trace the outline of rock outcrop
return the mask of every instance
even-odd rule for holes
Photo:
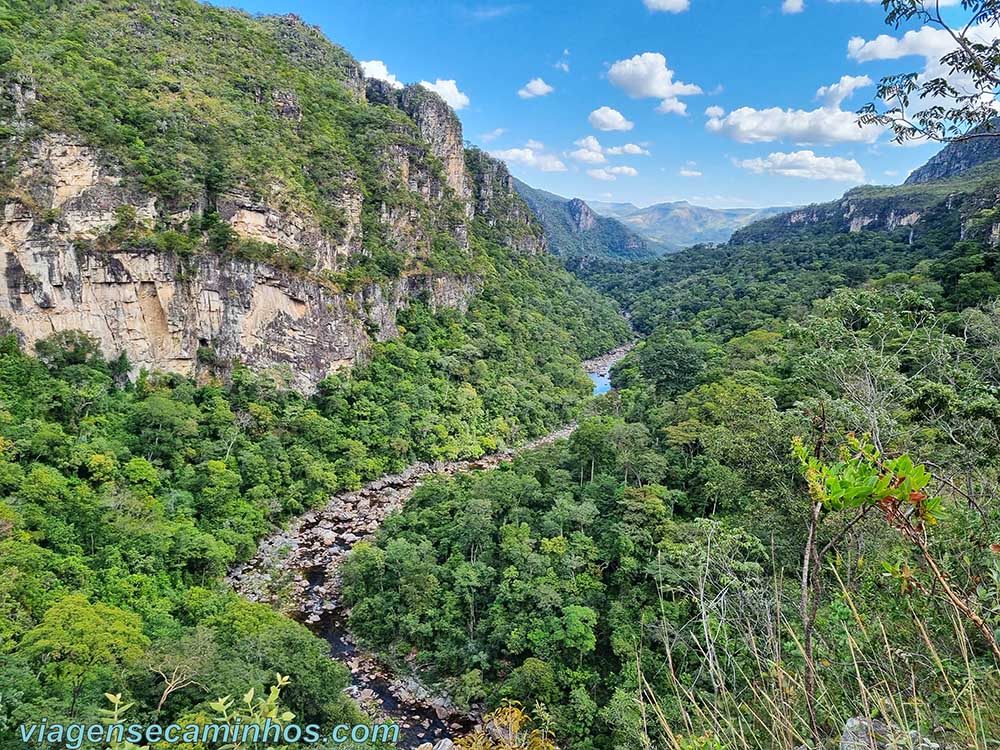
[[[190,86],[222,109],[231,105],[226,96],[240,96],[239,113],[229,112],[249,133],[260,122],[287,136],[289,153],[270,160],[245,160],[206,149],[207,135],[176,147],[176,161],[150,179],[133,151],[109,142],[63,113],[66,130],[55,130],[43,83],[22,78],[0,81],[0,124],[7,129],[0,150],[0,264],[7,290],[0,297],[0,315],[26,348],[54,332],[77,329],[97,339],[106,357],[125,353],[134,367],[190,374],[224,373],[239,361],[257,370],[282,369],[293,386],[309,392],[327,375],[366,359],[374,343],[397,336],[396,314],[419,297],[435,308],[465,308],[481,281],[465,270],[475,263],[453,261],[471,250],[469,237],[474,224],[513,252],[536,253],[546,248],[538,222],[515,192],[507,167],[479,152],[469,168],[459,119],[439,96],[419,86],[397,88],[365,78],[358,62],[294,15],[253,18],[238,12],[199,7],[203,31],[256,40],[252,46],[267,71],[233,70],[236,92],[220,93],[214,77],[167,83],[169,93],[156,100],[162,127],[151,138],[178,118],[170,97]],[[139,47],[153,49],[183,23],[186,7],[169,1],[134,23]],[[224,141],[222,118],[200,124]],[[326,88],[318,98],[303,80]],[[158,179],[175,180],[166,190]],[[399,112],[375,110],[381,104]]]
[[[478,287],[478,279],[430,272],[409,275],[347,293],[326,284],[315,272],[340,268],[351,254],[361,252],[361,196],[345,189],[345,229],[336,243],[307,215],[278,210],[239,191],[230,191],[217,198],[218,215],[238,236],[306,255],[314,273],[290,273],[270,264],[202,251],[187,257],[141,245],[120,249],[107,241],[127,208],[130,222],[143,229],[160,222],[183,223],[204,208],[198,204],[181,213],[164,216],[154,198],[133,187],[111,160],[79,139],[62,134],[48,134],[33,141],[6,198],[0,228],[0,266],[7,292],[0,296],[0,310],[25,347],[57,331],[80,330],[94,337],[109,357],[124,351],[135,368],[159,369],[191,375],[210,369],[223,371],[238,361],[259,370],[278,368],[286,373],[290,384],[307,392],[330,373],[363,360],[373,343],[396,336],[396,314],[416,298],[425,296],[433,307],[464,307]],[[386,220],[401,239],[407,230],[405,217]]]
[[[925,164],[911,173],[904,184],[910,185],[927,183],[946,179],[961,174],[982,164],[1000,159],[1000,120],[996,120],[992,130],[979,129],[968,139],[948,144]]]
[[[839,745],[839,750],[894,750],[898,748],[906,748],[910,750],[939,750],[940,745],[914,731],[906,731],[892,726],[878,719],[871,719],[863,717],[853,717],[846,722]]]
[[[589,257],[628,260],[642,260],[656,256],[656,250],[640,236],[630,230],[617,219],[599,215],[585,202],[579,198],[569,199],[532,187],[516,179],[514,183],[517,191],[541,222],[549,250],[556,255],[567,260]]]
[[[13,326],[22,344],[30,349],[34,342],[60,330],[82,330],[97,339],[106,355],[125,352],[133,366],[194,375],[207,369],[224,370],[239,361],[257,370],[276,370],[294,387],[308,392],[325,376],[363,360],[373,342],[396,336],[396,314],[414,299],[425,294],[434,307],[462,307],[477,288],[477,279],[430,275],[406,276],[390,284],[369,286],[352,293],[335,293],[318,283],[262,264],[206,254],[187,260],[170,253],[137,250],[126,252],[74,251],[69,247],[40,238],[0,253],[0,269],[6,281],[6,295],[0,295],[0,312]]]
[[[976,239],[995,245],[1000,234],[1000,225],[996,218],[990,219],[992,210],[1000,203],[1000,192],[995,186],[984,185],[966,190],[957,189],[954,193],[931,190],[924,192],[908,188],[861,188],[850,191],[837,201],[803,207],[752,224],[733,235],[732,244],[777,241],[801,231],[844,233],[870,232],[901,233],[904,241],[914,242],[927,230],[938,236],[950,236],[950,240]]]
[[[969,240],[981,241],[995,247],[1000,239],[1000,217],[996,214],[1000,201],[1000,181],[996,167],[1000,162],[1000,133],[994,137],[986,137],[950,144],[917,170],[900,186],[864,186],[850,190],[839,200],[797,208],[754,223],[736,232],[731,239],[734,244],[779,240],[797,232],[815,230],[822,233],[897,232],[912,244],[926,232],[933,232],[935,242]]]
[[[598,217],[582,199],[574,198],[568,202],[567,208],[575,231],[580,232],[586,232],[592,230],[597,224]]]
[[[504,163],[494,159],[479,149],[468,149],[466,153],[466,166],[471,179],[473,215],[488,227],[495,239],[502,244],[516,249],[520,252],[531,254],[545,252],[548,248],[542,227],[535,215],[516,190],[515,181]]]
[[[468,204],[470,193],[465,168],[465,152],[461,124],[453,111],[438,95],[419,85],[411,85],[401,88],[379,79],[366,79],[366,95],[369,103],[392,106],[406,113],[416,124],[422,138],[430,147],[431,152],[441,161],[446,182],[457,198]]]

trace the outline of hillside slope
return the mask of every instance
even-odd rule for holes
[[[0,267],[8,284],[0,308],[26,347],[54,331],[79,329],[96,338],[110,357],[124,351],[133,365],[188,374],[227,369],[238,360],[259,369],[282,368],[299,388],[309,390],[330,373],[364,360],[374,343],[397,336],[396,315],[415,298],[428,298],[432,308],[465,308],[494,262],[481,246],[485,238],[525,258],[544,254],[543,232],[501,164],[469,174],[460,122],[440,97],[416,85],[398,90],[364,78],[355,59],[294,16],[260,18],[183,0],[137,5],[113,0],[78,0],[53,9],[38,1],[20,4],[3,18],[12,46],[0,73],[0,201]]]
[[[623,304],[637,329],[648,334],[658,327],[681,319],[701,334],[725,338],[776,325],[778,321],[803,314],[811,302],[842,286],[854,286],[889,274],[908,271],[922,261],[932,261],[953,287],[962,274],[992,273],[992,251],[1000,240],[1000,173],[994,160],[939,180],[885,187],[867,186],[850,190],[838,201],[808,206],[763,219],[735,232],[729,242],[713,246],[702,244],[645,264],[581,263],[572,267],[576,273]],[[946,258],[961,256],[977,245],[991,250],[956,265],[957,270],[945,270]],[[943,164],[940,153],[928,164]],[[953,152],[950,145],[942,153]]]
[[[924,165],[911,173],[904,183],[908,185],[919,184],[946,179],[958,175],[982,164],[1000,159],[1000,137],[984,137],[986,131],[980,128],[978,135],[962,141],[957,141],[947,145]],[[995,121],[994,127],[1000,125],[1000,121]]]
[[[649,242],[624,226],[620,221],[596,214],[587,203],[577,198],[569,199],[529,186],[518,180],[514,180],[517,191],[538,217],[544,228],[549,247],[559,257],[574,257],[587,256],[636,260],[651,258],[662,252],[656,243]]]
[[[803,232],[824,235],[867,231],[893,233],[911,243],[921,239],[939,244],[952,243],[961,239],[984,239],[994,244],[1000,235],[1000,219],[992,211],[1000,194],[1000,173],[997,169],[998,162],[986,162],[943,179],[892,186],[864,186],[848,191],[840,200],[804,207],[757,222],[734,234],[732,241],[737,244],[778,240]],[[941,163],[936,156],[928,164]]]

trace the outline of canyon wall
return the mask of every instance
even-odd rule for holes
[[[257,370],[279,369],[293,386],[309,392],[325,376],[366,359],[373,343],[397,336],[396,315],[418,296],[435,308],[465,309],[481,282],[474,274],[436,269],[425,261],[413,263],[393,278],[362,284],[337,283],[352,259],[367,254],[361,182],[348,173],[332,201],[343,220],[331,231],[306,211],[291,209],[237,185],[187,205],[170,205],[140,187],[113,158],[77,136],[54,132],[38,134],[30,128],[31,86],[22,82],[7,90],[15,110],[4,119],[29,136],[1,156],[9,174],[0,215],[0,266],[7,291],[0,295],[0,315],[29,352],[36,341],[59,331],[80,330],[97,339],[106,357],[126,353],[136,373],[142,368],[194,375],[223,371],[239,361]],[[506,168],[481,154],[476,163],[485,169],[468,172],[460,122],[439,96],[415,86],[397,92],[370,81],[354,90],[362,106],[392,105],[412,120],[420,137],[388,139],[380,156],[384,178],[413,195],[416,203],[382,204],[377,211],[380,235],[415,261],[428,258],[433,240],[426,217],[429,212],[459,216],[447,225],[456,245],[468,252],[470,226],[479,216],[492,225],[512,223],[525,230],[509,237],[513,246],[530,253],[545,249],[538,226],[515,193]],[[293,270],[271,260],[210,251],[202,247],[184,253],[155,243],[166,229],[183,234],[206,210],[210,209],[237,239],[301,263]],[[297,106],[292,95],[280,97],[275,117],[296,116]]]

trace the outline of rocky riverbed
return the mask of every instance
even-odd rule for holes
[[[371,655],[359,650],[343,624],[346,614],[340,602],[340,563],[357,542],[372,539],[385,518],[402,505],[428,477],[495,468],[518,455],[568,437],[576,427],[571,423],[527,444],[471,460],[413,464],[398,474],[384,476],[355,491],[338,493],[324,507],[308,511],[261,541],[254,557],[230,571],[227,581],[246,599],[271,605],[299,619],[330,643],[333,655],[350,669],[353,683],[347,690],[374,719],[394,721],[400,725],[400,747],[424,750],[450,750],[450,737],[465,735],[475,727],[476,717],[460,713],[447,696],[435,694],[416,678],[395,676]],[[603,375],[633,347],[631,343],[583,364],[588,373]]]

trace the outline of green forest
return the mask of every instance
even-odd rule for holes
[[[787,240],[776,244],[690,250],[622,278],[611,271],[601,281],[624,301],[648,335],[613,374],[618,391],[596,402],[568,442],[493,473],[429,485],[381,530],[377,545],[357,548],[346,571],[353,628],[396,660],[411,651],[458,695],[543,703],[551,709],[554,732],[575,747],[789,747],[810,741],[800,577],[805,549],[822,550],[814,605],[806,608],[817,678],[814,710],[821,735],[832,736],[864,707],[894,724],[961,746],[986,747],[998,728],[996,656],[972,619],[962,618],[942,590],[943,580],[993,634],[1000,625],[1000,566],[994,542],[998,408],[995,251],[972,241],[903,249],[888,237],[867,235]],[[877,457],[909,457],[932,474],[925,542],[904,533],[886,508],[861,500]],[[837,499],[823,502],[809,543],[814,472]],[[881,258],[852,290],[843,281],[865,256]],[[804,470],[796,443],[819,458]],[[406,614],[389,622],[376,615],[387,608]],[[708,263],[719,252],[736,262]]]
[[[591,385],[580,369],[574,340],[584,342],[589,321],[581,310],[574,336],[545,316],[551,304],[572,311],[572,283],[558,274],[544,283],[545,261],[506,266],[505,287],[487,286],[467,315],[433,313],[416,303],[400,321],[402,336],[379,347],[369,365],[346,378],[330,378],[308,399],[280,383],[240,368],[229,381],[200,384],[178,376],[149,374],[132,383],[123,377],[128,363],[103,360],[93,341],[80,334],[59,334],[38,343],[35,352],[21,352],[14,336],[4,337],[1,361],[3,498],[0,502],[3,629],[0,677],[3,734],[13,744],[17,724],[44,716],[51,721],[95,716],[105,692],[125,690],[135,704],[132,719],[205,719],[209,700],[266,684],[275,671],[292,679],[282,699],[303,721],[335,725],[357,714],[341,693],[347,672],[328,658],[328,647],[302,626],[262,606],[244,602],[220,584],[229,566],[253,552],[256,540],[279,521],[323,502],[333,493],[418,461],[477,456],[539,435],[568,421]],[[192,658],[198,685],[165,693],[174,664]],[[609,344],[598,338],[584,345],[596,350]]]
[[[368,539],[355,544],[341,568],[345,628],[397,675],[417,677],[486,727],[454,739],[461,750],[857,750],[839,745],[846,728],[877,720],[882,736],[868,750],[990,749],[1000,736],[1000,279],[997,160],[980,163],[961,137],[948,148],[962,168],[925,183],[852,189],[839,201],[753,223],[725,243],[700,245],[657,258],[632,234],[604,220],[583,240],[561,198],[520,185],[558,220],[555,231],[515,192],[513,176],[487,152],[463,143],[459,118],[430,90],[406,86],[411,105],[440,106],[439,142],[454,136],[467,196],[453,188],[417,113],[365,100],[365,75],[351,55],[293,16],[257,17],[188,0],[0,0],[0,249],[7,257],[58,258],[59,273],[96,254],[107,270],[126,257],[166,257],[192,276],[200,261],[237,258],[257,273],[348,299],[366,337],[355,361],[300,393],[285,372],[214,359],[207,340],[191,374],[141,367],[81,329],[25,336],[57,303],[25,291],[6,264],[10,317],[0,321],[0,750],[25,748],[18,727],[38,720],[199,724],[234,720],[230,701],[245,696],[247,723],[271,717],[329,728],[371,720],[346,692],[352,674],[301,616],[243,599],[225,581],[226,573],[253,556],[261,540],[313,508],[415,464],[486,458],[565,428],[567,437],[486,470],[431,477]],[[59,244],[66,217],[53,206],[51,176],[32,172],[40,142],[62,133],[96,150],[121,184],[158,207],[151,220],[98,194],[99,233]],[[306,250],[242,237],[217,208],[233,191],[315,222],[326,241],[343,240],[350,222],[341,197],[356,187],[362,239],[341,267],[321,269]],[[359,309],[401,280],[418,275],[467,283],[469,298],[444,306],[425,293],[403,301],[381,329]],[[599,397],[580,362],[635,343],[611,372],[613,391]],[[886,0],[890,20],[908,20],[905,0]],[[20,240],[10,228],[21,214],[32,222]],[[1000,70],[997,47],[974,50]],[[873,219],[856,227],[844,221],[866,211]]]

